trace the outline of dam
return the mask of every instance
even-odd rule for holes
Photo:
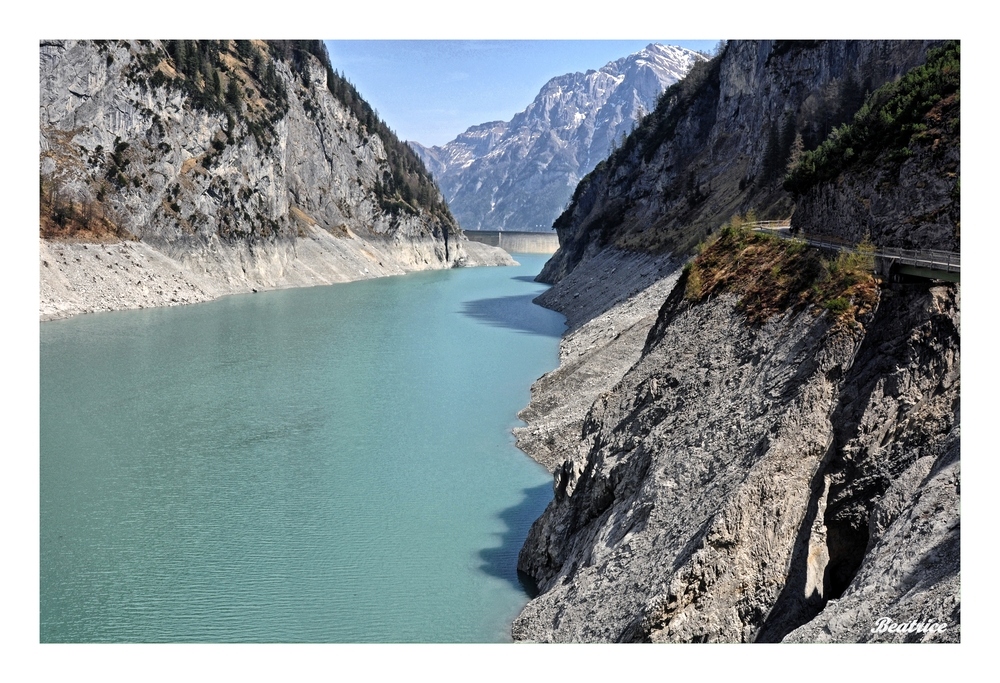
[[[541,232],[468,230],[463,232],[469,240],[499,247],[510,253],[554,254],[559,246],[557,234],[553,231]]]

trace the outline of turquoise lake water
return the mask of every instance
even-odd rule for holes
[[[515,574],[516,557],[528,529],[552,496],[549,474],[515,448],[511,433],[534,380],[556,366],[563,317],[530,303],[545,287],[531,281],[548,256],[518,254],[519,268],[481,268],[431,272],[330,286],[233,296],[199,305],[89,315],[41,324],[40,487],[40,609],[42,642],[502,642],[527,597]]]

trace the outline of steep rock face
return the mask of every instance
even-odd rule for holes
[[[878,593],[883,601],[865,609],[842,610],[827,638],[849,641],[867,640],[876,617],[911,614],[893,599],[902,595],[925,611],[909,618],[935,617],[954,626],[942,640],[957,638],[957,499],[958,303],[957,288],[901,285],[890,290],[862,330],[833,326],[828,317],[808,310],[776,317],[758,328],[744,323],[731,294],[699,305],[683,301],[683,281],[663,306],[639,361],[589,409],[583,431],[585,456],[566,461],[555,473],[555,499],[532,529],[519,558],[519,568],[535,578],[541,591],[512,626],[515,639],[551,641],[724,641],[777,640],[824,613],[828,599]],[[948,508],[914,532],[915,518],[936,499]],[[926,493],[921,481],[933,466],[947,482]],[[923,564],[954,580],[950,586],[913,571]],[[879,566],[893,566],[894,573],[880,575]]]
[[[650,164],[633,170],[620,165],[613,183],[600,168],[592,177],[607,185],[582,182],[575,206],[592,213],[591,231],[572,232],[550,265],[560,281],[539,301],[573,315],[559,369],[535,383],[518,444],[554,472],[554,500],[533,527],[519,557],[519,568],[536,580],[540,591],[511,627],[515,639],[541,641],[767,642],[957,642],[960,638],[960,286],[925,280],[877,286],[864,271],[872,266],[764,236],[733,240],[732,228],[709,245],[666,298],[657,288],[678,275],[669,267],[627,294],[610,292],[621,269],[644,270],[670,253],[661,231],[628,250],[617,248],[643,233],[629,229],[640,201],[629,205],[628,188],[655,182],[665,168]],[[923,118],[897,115],[896,150],[854,148],[865,163],[848,164],[794,196],[774,190],[748,191],[746,208],[763,213],[781,197],[799,219],[838,239],[858,240],[868,232],[879,245],[957,249],[958,51],[947,47],[953,91],[915,88],[919,100],[934,104]],[[711,177],[721,178],[735,156],[713,157],[680,127],[717,123],[712,71],[693,72],[695,86],[668,93],[685,114],[659,119],[671,124],[662,153],[715,159]],[[808,44],[745,51],[747,64],[767,64],[799,51],[836,55],[839,48]],[[896,61],[878,45],[854,52],[886,70]],[[778,310],[748,318],[792,283],[800,282]],[[619,316],[630,305],[647,311],[656,297],[665,299],[656,318]],[[793,262],[771,258],[776,252],[803,256],[801,271],[785,271]],[[752,105],[752,86],[733,75],[734,91]],[[769,155],[766,141],[746,162],[763,168]],[[809,61],[800,78],[808,82],[823,65]],[[855,306],[860,323],[833,314]],[[734,283],[735,290],[706,289],[720,282]],[[656,138],[653,127],[632,148]],[[610,335],[616,320],[631,323]],[[834,281],[847,290],[823,292]],[[927,198],[911,196],[926,187]]]
[[[850,164],[834,178],[818,183],[798,199],[791,227],[818,236],[831,236],[857,243],[868,236],[877,246],[922,250],[931,249],[960,252],[960,106],[957,92],[945,93],[921,119],[918,132],[908,138],[905,150],[886,150],[871,164]]]
[[[561,247],[539,278],[554,284],[584,260],[609,245],[632,250],[685,253],[734,214],[756,208],[760,218],[786,217],[792,213],[792,200],[781,188],[781,180],[797,134],[808,148],[820,143],[833,127],[849,119],[867,92],[924,62],[930,41],[730,41],[722,54],[706,64],[696,66],[685,80],[671,88],[621,148],[579,183],[569,207],[555,223]]]
[[[297,49],[288,60],[272,44],[256,41],[242,53],[225,40],[211,55],[217,66],[189,76],[157,41],[43,41],[40,45],[40,159],[43,236],[49,243],[141,241],[154,270],[108,280],[105,263],[91,269],[88,260],[75,257],[60,268],[56,258],[42,266],[42,315],[50,317],[83,311],[199,300],[225,293],[269,287],[325,283],[413,270],[473,263],[460,230],[447,212],[379,200],[390,170],[388,144],[331,92],[326,66],[316,57]],[[163,294],[137,295],[149,282],[174,275],[187,282],[189,291]]]
[[[793,216],[792,225],[813,237],[834,236],[856,243],[868,236],[877,246],[918,250],[931,249],[955,252],[960,251],[960,217],[957,185],[958,161],[956,148],[949,166],[955,170],[945,171],[935,164],[930,171],[925,167],[926,159],[923,154],[904,163],[901,169],[892,166],[845,174],[836,182],[826,183],[800,204]]]
[[[551,79],[541,90],[533,102],[509,122],[493,122],[474,126],[444,146],[427,148],[411,142],[440,183],[444,194],[462,228],[478,230],[547,230],[561,211],[580,178],[590,171],[634,125],[636,118],[651,110],[664,89],[682,78],[695,62],[705,60],[700,54],[679,47],[651,44],[641,51],[605,65],[600,70],[568,74]]]
[[[843,455],[828,468],[825,531],[831,554],[827,572],[828,590],[835,596],[816,617],[785,637],[787,642],[958,642],[960,634],[960,507],[959,288],[911,286],[887,290],[881,307],[879,324],[863,342],[849,377],[850,382],[835,416],[835,443]],[[884,617],[898,623],[931,619],[949,625],[941,634],[879,632],[850,625],[874,624]],[[793,624],[776,609],[769,634],[775,638]],[[860,564],[852,580],[849,574]]]

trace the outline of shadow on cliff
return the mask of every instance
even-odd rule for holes
[[[552,497],[552,486],[548,483],[535,487],[523,489],[521,502],[500,512],[498,516],[506,525],[506,530],[499,534],[500,546],[481,550],[479,556],[482,562],[479,568],[487,574],[501,578],[522,589],[532,598],[538,591],[528,577],[519,573],[516,568],[518,555],[532,524],[542,513]]]
[[[556,337],[561,337],[565,329],[563,316],[532,303],[534,299],[538,293],[481,299],[463,302],[461,310],[462,314],[489,325],[518,331],[524,333]]]

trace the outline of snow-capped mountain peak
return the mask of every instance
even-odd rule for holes
[[[463,229],[521,230],[548,229],[569,198],[579,180],[609,154],[615,142],[630,131],[638,117],[654,108],[659,95],[670,85],[680,80],[703,55],[684,48],[652,43],[640,51],[608,63],[598,69],[560,75],[549,80],[530,104],[508,122],[492,122],[473,126],[447,144],[428,148],[416,143],[411,143],[435,177]]]

